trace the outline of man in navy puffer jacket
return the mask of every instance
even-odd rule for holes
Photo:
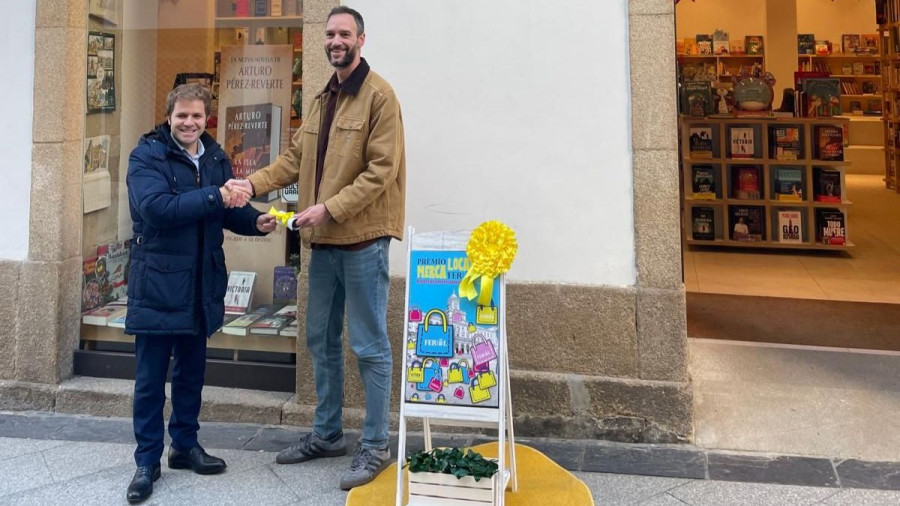
[[[173,409],[168,428],[172,441],[168,457],[169,468],[188,468],[203,475],[225,471],[225,461],[208,455],[197,442],[198,422],[205,368],[207,340],[223,323],[227,273],[223,249],[224,228],[243,235],[263,235],[275,229],[275,218],[246,205],[248,196],[225,185],[233,177],[231,164],[223,149],[204,130],[210,111],[210,93],[197,84],[177,86],[167,97],[166,122],[142,137],[129,158],[127,185],[134,236],[128,290],[126,333],[135,335],[136,370],[133,415],[137,447],[135,454],[137,470],[126,494],[130,503],[142,502],[152,494],[153,483],[159,476],[164,443],[164,421],[165,383],[170,354],[174,354],[171,395]]]

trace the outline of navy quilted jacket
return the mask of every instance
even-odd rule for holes
[[[243,235],[263,235],[256,229],[256,220],[260,212],[249,205],[242,208],[225,209],[219,189],[232,175],[231,164],[224,151],[209,134],[203,133],[201,139],[206,149],[200,160],[200,180],[197,184],[195,165],[172,140],[168,123],[141,137],[130,156],[126,182],[134,234],[128,290],[128,307],[125,333],[130,334],[187,334],[211,336],[223,322],[227,272],[223,250],[224,228]]]

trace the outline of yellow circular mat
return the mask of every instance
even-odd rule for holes
[[[516,443],[518,490],[514,493],[508,488],[505,494],[505,503],[510,506],[525,505],[540,505],[593,506],[593,500],[589,488],[572,474],[535,449]],[[373,481],[363,486],[352,489],[347,497],[346,506],[394,505],[396,493],[397,466],[395,462],[386,469]],[[497,458],[497,442],[491,442],[471,448],[486,457]],[[406,504],[408,498],[405,490],[403,504]],[[404,469],[404,476],[409,472]]]

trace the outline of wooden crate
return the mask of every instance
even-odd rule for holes
[[[410,472],[408,485],[409,497],[408,506],[426,505],[443,506],[472,506],[493,504],[495,485],[500,473],[495,473],[490,479],[482,478],[477,482],[471,477],[458,478],[449,474],[421,472]]]

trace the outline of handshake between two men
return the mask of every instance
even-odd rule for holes
[[[238,179],[229,179],[224,186],[219,188],[225,207],[230,208],[242,207],[248,203],[254,192],[254,188],[248,180]],[[332,217],[324,204],[315,204],[294,215],[292,222],[287,226],[292,229],[319,226]],[[276,226],[276,219],[272,214],[261,214],[257,221],[257,228],[262,232],[268,233],[274,230]]]

